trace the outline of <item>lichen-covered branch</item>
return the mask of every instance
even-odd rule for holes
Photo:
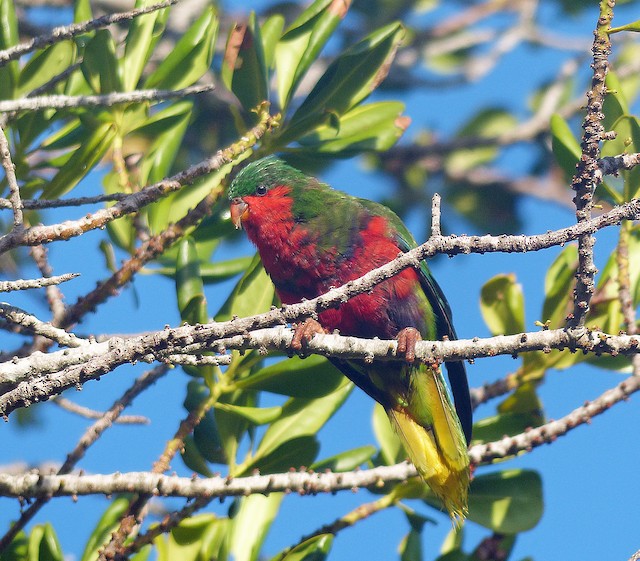
[[[16,475],[0,472],[0,496],[31,498],[43,496],[62,496],[125,493],[135,492],[159,496],[179,496],[189,498],[209,498],[280,492],[294,492],[304,495],[311,495],[363,488],[377,488],[384,483],[401,482],[417,475],[415,468],[407,462],[391,466],[337,473],[326,472],[320,473],[304,471],[233,478],[219,476],[205,479],[189,477],[166,476],[148,472],[139,472],[96,475],[75,475],[61,476],[32,473]],[[630,376],[614,388],[606,391],[596,399],[576,409],[564,417],[499,441],[471,446],[469,453],[473,465],[488,464],[495,460],[530,451],[537,447],[550,442],[579,426],[640,390],[640,376]]]

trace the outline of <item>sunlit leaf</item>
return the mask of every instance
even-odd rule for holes
[[[44,190],[42,198],[51,199],[56,199],[70,191],[85,177],[102,158],[109,148],[115,136],[115,131],[112,123],[103,123],[94,130],[83,144],[78,147],[64,165],[57,172]]]
[[[566,181],[570,181],[576,171],[576,165],[580,159],[581,151],[579,142],[575,137],[573,132],[566,121],[560,116],[556,114],[551,116],[550,128],[552,143],[552,150],[557,163],[562,170]]]
[[[324,561],[327,557],[331,549],[334,537],[333,534],[320,534],[308,539],[297,545],[282,557],[282,553],[277,554],[271,561]]]
[[[277,513],[283,497],[283,493],[272,493],[267,496],[253,494],[239,500],[240,506],[237,512],[233,518],[229,550],[235,561],[256,561],[260,555],[262,544]]]
[[[483,318],[493,335],[506,335],[524,332],[524,299],[521,286],[517,283],[514,275],[497,275],[488,281],[482,288],[480,305]]]
[[[553,329],[562,327],[572,305],[572,288],[575,282],[575,274],[578,255],[577,246],[571,244],[564,248],[549,268],[545,277],[545,300],[543,306],[541,322],[549,322],[549,327]]]
[[[476,476],[471,483],[469,498],[469,519],[496,532],[509,534],[513,534],[531,529],[537,524],[543,514],[542,481],[537,472],[529,470],[512,469],[483,475]]]
[[[125,513],[129,505],[129,500],[125,497],[119,497],[112,501],[101,517],[96,526],[90,535],[80,561],[95,561],[98,557],[99,550],[102,546],[110,537],[112,533],[117,527],[123,514]]]
[[[238,282],[233,291],[216,316],[216,321],[230,320],[233,316],[244,317],[268,311],[272,305],[275,293],[273,285],[263,267],[257,254],[243,276]]]
[[[290,398],[283,407],[281,417],[269,426],[262,438],[254,457],[259,458],[269,454],[284,442],[300,436],[314,436],[343,403],[354,387],[351,383],[345,381],[335,392],[316,399]]]
[[[208,71],[213,57],[219,22],[214,7],[208,7],[193,25],[182,35],[166,58],[160,63],[156,70],[149,75],[144,84],[144,88],[173,89],[179,89],[192,85]]]
[[[20,73],[19,80],[18,95],[24,95],[41,86],[66,69],[72,64],[75,54],[75,44],[71,41],[61,41],[50,46],[43,50],[38,52],[29,60]]]
[[[321,397],[334,391],[344,380],[344,376],[325,358],[318,355],[313,355],[305,359],[295,356],[289,359],[281,361],[262,369],[248,377],[237,381],[238,388],[260,390],[295,397],[312,398]]]
[[[16,45],[19,41],[18,28],[18,23],[13,0],[0,0],[0,51]],[[17,85],[19,72],[19,64],[16,59],[0,67],[0,99],[13,99],[15,96],[15,89]]]
[[[404,35],[404,29],[400,23],[393,23],[375,31],[366,38],[345,51],[334,60],[294,114],[287,126],[283,129],[278,141],[284,145],[322,124],[332,117],[339,118],[366,98],[386,77],[393,57]]]
[[[162,34],[169,12],[169,7],[137,17],[131,21],[125,43],[125,51],[121,63],[124,91],[130,91],[135,89],[145,66],[153,51],[154,47]],[[137,0],[135,6],[137,10],[156,3],[155,0]]]
[[[355,469],[367,462],[373,457],[376,452],[376,448],[371,445],[367,445],[342,452],[328,458],[320,460],[309,466],[316,471],[320,471],[329,470],[333,472],[337,472],[350,471]]]
[[[281,108],[286,109],[300,81],[310,66],[318,57],[322,49],[346,13],[348,3],[338,0],[316,0],[300,14],[296,20],[291,24],[275,47],[275,61],[278,92]]]
[[[227,41],[222,68],[221,76],[226,87],[234,93],[246,110],[250,110],[263,101],[268,100],[268,73],[260,30],[255,13],[252,11],[247,24],[235,24],[230,31]]]
[[[118,91],[122,91],[122,86],[120,76],[115,44],[110,32],[106,29],[102,29],[97,31],[85,46],[83,60],[81,67],[84,77],[95,93],[103,94]]]
[[[409,125],[411,119],[402,116],[404,104],[396,102],[379,102],[356,107],[340,118],[336,127],[324,124],[318,127],[309,134],[299,139],[301,145],[317,153],[327,153],[336,154],[345,157],[354,152],[367,150],[384,151],[394,145]]]
[[[200,273],[195,243],[191,237],[185,237],[180,241],[175,276],[178,307],[182,321],[190,324],[207,323],[208,319],[206,298],[204,292],[204,287]]]
[[[381,461],[386,465],[392,465],[406,458],[406,454],[399,439],[393,429],[386,413],[381,405],[376,403],[373,410],[373,420],[372,418],[374,433],[380,448]]]

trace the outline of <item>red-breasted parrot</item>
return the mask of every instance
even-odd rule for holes
[[[414,343],[419,339],[455,338],[450,309],[442,291],[423,262],[418,269],[409,268],[377,285],[369,292],[355,296],[337,308],[321,312],[317,319],[323,331],[366,338],[399,339],[399,351],[406,354],[407,361],[366,362],[357,360],[329,359],[352,381],[383,406],[409,457],[422,477],[442,502],[454,521],[466,516],[469,469],[467,446],[471,436],[472,412],[465,368],[462,362],[446,363],[455,405],[454,409],[440,368],[413,362]],[[254,244],[282,302],[288,305],[316,297],[394,259],[399,254],[416,246],[416,242],[397,215],[383,205],[338,191],[272,156],[249,164],[240,171],[230,186],[231,216],[236,227],[243,227]]]

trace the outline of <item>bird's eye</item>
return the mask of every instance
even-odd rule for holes
[[[267,192],[267,187],[264,185],[258,185],[256,189],[256,194],[259,196],[264,196]]]

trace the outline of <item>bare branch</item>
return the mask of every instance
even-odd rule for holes
[[[88,419],[101,419],[105,416],[105,412],[97,411],[80,405],[60,396],[56,396],[51,400],[61,408],[69,412]],[[140,424],[149,424],[150,422],[149,418],[141,415],[122,415],[113,422],[119,424],[139,425]]]
[[[164,0],[166,1],[143,8],[108,15],[88,21],[54,28],[49,34],[40,35],[27,42],[4,50],[0,50],[0,67],[4,66],[7,62],[17,59],[22,56],[35,50],[64,40],[71,39],[76,36],[87,32],[93,30],[107,27],[115,23],[130,20],[140,16],[146,14],[165,8],[177,3],[179,0]]]
[[[265,475],[254,475],[240,478],[216,477],[201,479],[161,475],[157,473],[142,472],[120,473],[108,475],[74,475],[62,476],[33,473],[16,475],[0,474],[0,495],[12,497],[27,497],[105,494],[136,492],[155,496],[178,496],[190,498],[205,498],[267,494],[274,492],[296,492],[303,495],[311,495],[363,488],[377,488],[384,483],[402,482],[417,475],[415,467],[406,463],[341,473],[317,473],[304,471]],[[640,376],[630,376],[614,388],[608,390],[595,400],[576,409],[563,418],[499,441],[473,446],[469,452],[472,463],[476,465],[488,464],[495,460],[522,452],[528,452],[539,446],[553,441],[576,427],[589,422],[593,417],[607,410],[613,405],[625,400],[633,393],[640,390]]]
[[[0,316],[33,332],[57,342],[58,344],[70,347],[79,347],[85,344],[89,344],[89,341],[78,338],[75,334],[66,332],[65,330],[55,327],[49,323],[45,322],[17,307],[4,303],[0,303]]]
[[[80,206],[92,204],[97,204],[105,202],[121,201],[129,195],[128,193],[115,193],[111,194],[106,194],[90,197],[85,197],[51,200],[41,200],[25,199],[22,201],[23,209],[34,210],[65,207]],[[9,199],[4,198],[0,198],[0,209],[8,209],[12,208]]]
[[[88,448],[119,418],[122,411],[143,391],[165,374],[169,370],[166,366],[160,365],[140,376],[128,390],[124,393],[122,397],[115,401],[111,408],[99,417],[100,418],[87,429],[76,446],[67,457],[64,463],[57,471],[57,476],[63,476],[71,472],[73,468],[84,456]],[[19,519],[9,529],[0,540],[0,554],[10,545],[14,538],[49,500],[52,496],[46,495],[40,497],[22,513]]]
[[[216,155],[197,164],[169,178],[148,186],[128,196],[111,207],[98,210],[79,219],[66,221],[60,224],[33,226],[20,231],[15,230],[0,238],[0,254],[19,246],[32,246],[79,236],[88,231],[103,227],[108,223],[127,214],[131,214],[190,183],[199,177],[212,172],[229,163],[248,150],[272,127],[277,126],[278,118],[271,116],[265,108],[261,113],[259,123],[249,131],[237,142],[225,149],[219,150]]]
[[[66,108],[110,106],[127,103],[140,103],[146,101],[155,101],[159,102],[167,99],[180,98],[213,90],[214,85],[197,85],[178,90],[161,90],[153,89],[128,92],[116,92],[100,95],[82,95],[78,96],[54,95],[0,101],[0,113],[26,111],[36,111],[46,109],[59,109]]]
[[[3,129],[0,126],[0,157],[10,191],[9,199],[13,212],[13,224],[14,230],[20,230],[24,228],[22,206],[20,191],[15,172],[15,166],[12,161],[8,141]]]
[[[584,131],[581,144],[581,157],[578,162],[571,186],[575,193],[576,218],[578,223],[590,221],[593,202],[593,195],[597,182],[599,166],[600,144],[604,137],[603,115],[602,110],[607,90],[605,80],[609,67],[609,57],[612,50],[608,32],[613,16],[614,0],[600,0],[600,15],[598,19],[592,51],[593,55],[593,73],[591,90],[587,94],[587,107],[582,127]],[[597,270],[594,263],[593,250],[595,239],[591,233],[585,233],[578,238],[578,263],[574,296],[574,307],[573,316],[569,318],[568,325],[575,328],[583,325],[588,312],[591,298],[595,290],[594,279]]]
[[[63,283],[78,277],[80,273],[69,273],[61,275],[34,279],[10,281],[0,281],[0,292],[7,292],[19,290],[26,290],[56,285]]]

